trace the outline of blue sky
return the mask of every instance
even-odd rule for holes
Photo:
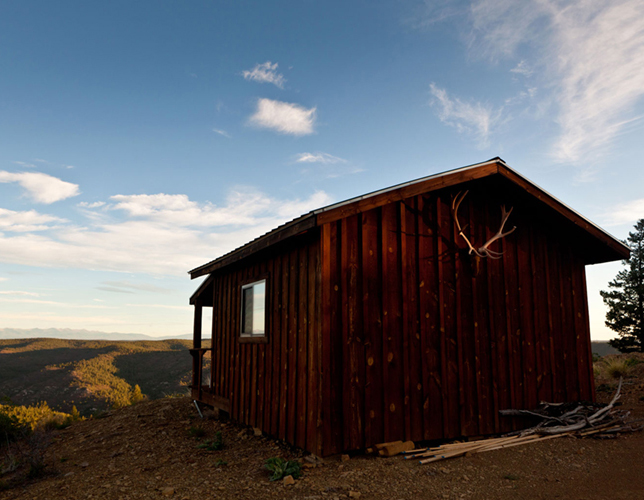
[[[310,209],[415,178],[500,156],[511,166],[622,240],[644,212],[643,133],[644,95],[644,5],[641,0],[531,1],[361,1],[221,2],[217,1],[57,2],[25,0],[0,4],[0,328],[72,328],[157,335],[190,333],[192,320],[187,298],[198,285],[185,272]],[[622,266],[616,263],[587,268],[593,339],[608,339],[614,335],[603,326],[604,309],[598,293]]]

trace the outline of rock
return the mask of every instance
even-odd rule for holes
[[[89,466],[89,463],[87,462],[83,462],[79,464],[80,467],[85,468]]]
[[[341,457],[341,461],[346,461],[350,460],[350,456],[347,454],[342,454]]]
[[[175,491],[176,490],[172,487],[163,487],[165,488],[161,488],[160,490],[163,496],[169,497],[174,495]]]
[[[361,493],[356,491],[349,491],[349,498],[359,498],[361,497]]]
[[[262,435],[262,430],[258,428],[253,428],[254,435],[257,437],[261,437]]]
[[[295,481],[292,475],[290,475],[283,478],[283,484],[286,486],[295,484]]]

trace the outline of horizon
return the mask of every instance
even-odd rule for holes
[[[105,4],[27,0],[0,6],[0,63],[4,69],[0,85],[0,328],[67,328],[162,336],[184,335],[192,330],[192,308],[187,302],[202,280],[189,281],[187,272],[310,210],[404,182],[499,157],[517,171],[622,241],[644,215],[642,118],[644,106],[644,4],[638,0],[556,3],[531,0],[518,4],[509,0],[373,2],[238,2],[228,5],[203,1],[115,2]],[[617,337],[604,324],[606,309],[599,294],[622,268],[620,261],[586,267],[592,341]],[[209,332],[210,312],[207,307],[203,327]]]

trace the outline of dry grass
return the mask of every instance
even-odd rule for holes
[[[644,370],[644,355],[640,353],[633,353],[629,354],[609,355],[601,358],[593,364],[594,375],[598,383],[608,383],[613,382],[621,377],[625,379],[640,375]]]

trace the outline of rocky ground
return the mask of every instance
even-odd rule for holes
[[[140,403],[111,413],[104,418],[77,422],[62,431],[55,431],[46,453],[45,476],[0,491],[0,499],[128,499],[169,498],[179,499],[250,498],[256,500],[276,498],[331,499],[337,498],[430,499],[625,499],[644,498],[644,433],[623,434],[615,439],[563,438],[424,465],[394,457],[355,456],[348,460],[332,456],[316,466],[305,460],[305,454],[267,437],[254,435],[253,430],[211,418],[202,420],[188,398],[168,398]],[[303,477],[291,485],[269,481],[269,473],[262,468],[265,460],[274,456],[302,460],[305,465]],[[644,418],[644,377],[627,378],[623,388],[622,408],[632,409],[634,418]],[[224,448],[220,451],[207,451],[197,448],[198,444],[215,436],[218,431],[222,433]],[[608,401],[612,394],[607,386],[597,394],[600,400]],[[204,428],[205,436],[194,437],[194,428]]]

